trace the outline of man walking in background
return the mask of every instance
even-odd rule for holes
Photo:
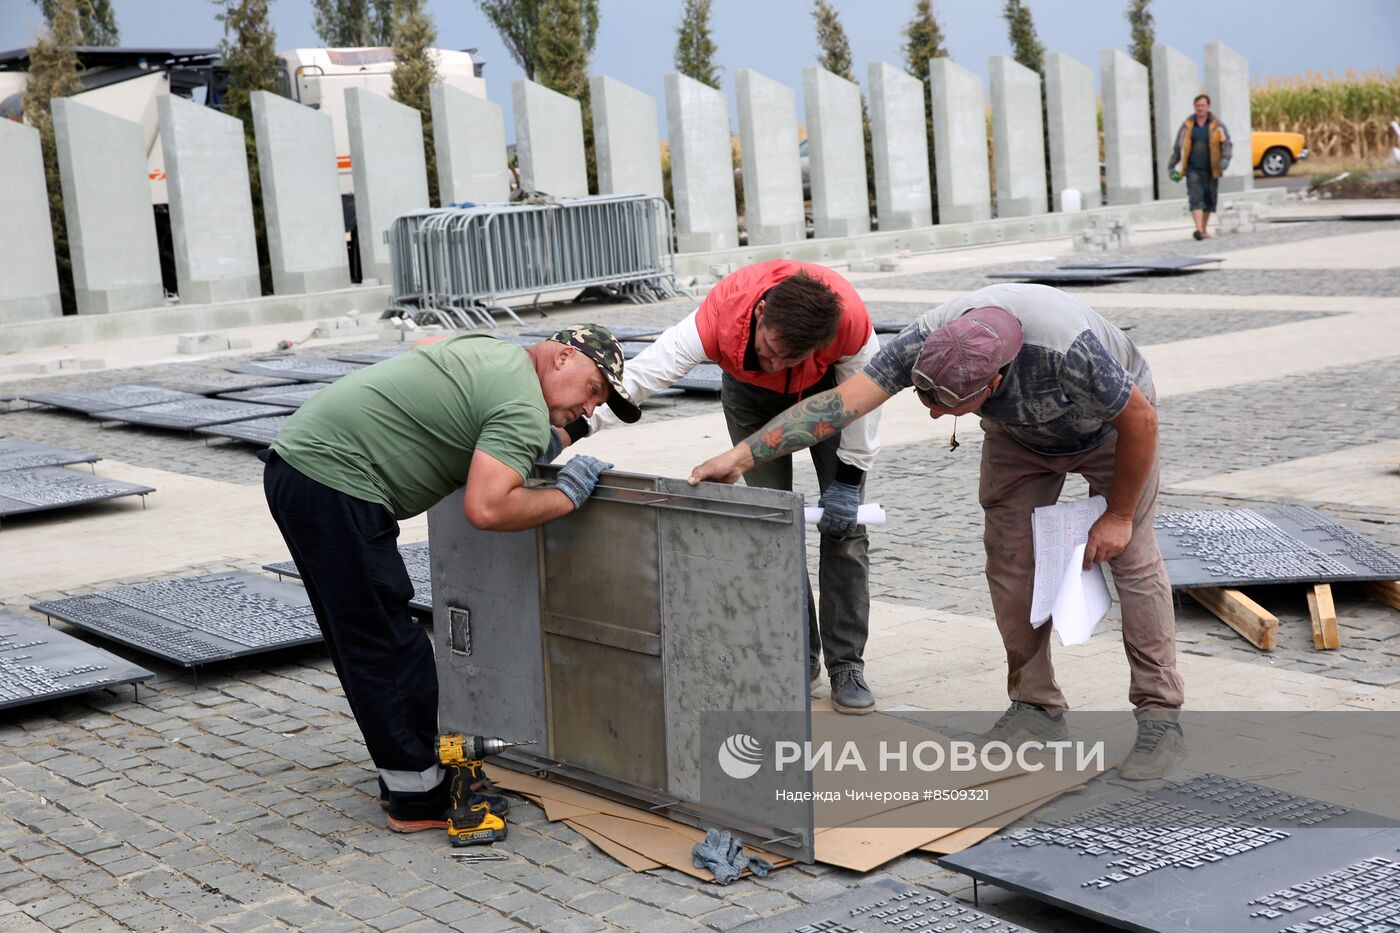
[[[1174,182],[1186,178],[1189,204],[1195,226],[1194,239],[1199,240],[1209,238],[1207,227],[1210,215],[1215,212],[1219,180],[1231,161],[1233,145],[1226,125],[1210,111],[1211,100],[1207,94],[1200,94],[1194,100],[1195,113],[1185,120],[1177,135],[1170,161]]]

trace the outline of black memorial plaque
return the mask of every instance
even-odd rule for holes
[[[196,433],[227,438],[266,447],[272,444],[290,415],[258,418],[195,429]]]
[[[250,419],[290,414],[291,408],[214,398],[197,397],[189,400],[95,413],[92,417],[148,427],[190,431],[198,428]]]
[[[836,896],[744,924],[734,929],[733,933],[907,933],[1024,933],[1026,928],[998,918],[934,892],[893,879],[883,879],[877,882],[863,884]]]
[[[31,609],[85,629],[93,633],[187,667],[321,641],[321,635],[304,588],[251,573],[233,572],[158,581],[93,594],[32,604]]]
[[[0,517],[33,512],[65,508],[134,495],[144,495],[156,491],[151,487],[134,484],[92,475],[63,467],[39,467],[25,470],[11,470],[0,472]]]
[[[1143,931],[1231,931],[1269,933],[1363,933],[1374,929],[1374,907],[1390,904],[1400,911],[1400,822],[1210,773],[1144,794],[1131,795],[1070,814],[1071,797],[1040,811],[1037,825],[1004,834],[938,861],[949,868],[1127,930]],[[1318,920],[1339,910],[1348,913],[1337,922]],[[1353,878],[1355,886],[1331,882]]]
[[[1400,558],[1371,540],[1310,508],[1294,506],[1263,510],[1231,509],[1158,513],[1154,526],[1172,587],[1181,588],[1400,579]]]
[[[14,438],[0,439],[0,471],[27,469],[44,466],[60,466],[81,463],[94,463],[102,459],[99,455],[70,450],[45,444]]]
[[[1273,215],[1262,218],[1265,222],[1276,223],[1335,222],[1344,221],[1391,221],[1400,220],[1400,212],[1356,212],[1354,213],[1283,215]]]
[[[195,372],[164,375],[148,378],[145,384],[205,396],[252,389],[292,385],[298,380],[280,377],[250,375],[221,371],[199,371]]]
[[[628,325],[604,325],[619,342],[628,341],[647,340],[663,333],[664,328],[648,326]],[[541,329],[521,332],[522,337],[550,338],[563,327],[558,327],[551,329]]]
[[[1102,283],[1106,284],[1124,281],[1127,276],[1149,271],[1146,267],[1130,266],[1111,269],[1073,269],[1063,268],[1027,270],[999,273],[990,273],[986,276],[992,279],[1039,283],[1058,283],[1062,282],[1088,284]]]
[[[86,414],[181,400],[193,400],[199,398],[197,394],[156,386],[136,384],[122,384],[102,388],[31,394],[22,397],[27,401],[81,412]]]
[[[409,603],[410,610],[419,615],[431,619],[433,606],[428,542],[399,545],[398,550],[407,570],[414,589],[414,594]],[[300,580],[301,576],[294,562],[289,560],[281,562],[265,564],[262,569],[286,577]]]
[[[329,383],[300,383],[289,386],[262,388],[226,393],[222,393],[219,397],[223,399],[294,408],[298,408],[314,395],[326,387]]]
[[[910,320],[878,320],[873,322],[873,327],[874,331],[877,335],[886,334],[897,334],[915,322]]]
[[[694,368],[683,378],[673,383],[673,387],[689,392],[712,394],[719,394],[722,389],[723,370],[717,365],[713,363],[702,363]]]
[[[370,365],[390,359],[396,358],[410,352],[415,348],[409,343],[402,343],[395,346],[374,350],[355,352],[348,352],[330,357],[330,359],[337,361],[363,365]]]
[[[154,673],[33,619],[0,608],[0,710],[105,688],[144,682],[154,677]]]
[[[1062,264],[1057,268],[1067,270],[1100,270],[1115,271],[1123,275],[1123,270],[1132,269],[1134,274],[1173,273],[1187,270],[1193,267],[1223,262],[1222,257],[1179,256],[1175,257],[1160,257],[1126,260],[1101,260]]]
[[[254,361],[229,368],[229,372],[291,378],[303,382],[331,382],[364,368],[363,364],[350,363],[338,360],[305,357],[301,358],[293,357]]]

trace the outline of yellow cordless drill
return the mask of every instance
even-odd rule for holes
[[[453,846],[488,845],[507,837],[505,818],[505,798],[490,797],[480,792],[487,785],[483,769],[483,759],[512,747],[533,743],[508,741],[498,738],[451,733],[438,736],[438,753],[441,763],[450,770],[450,800],[448,816],[448,830]]]

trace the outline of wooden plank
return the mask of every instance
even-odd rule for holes
[[[1260,650],[1270,651],[1275,648],[1277,641],[1278,618],[1236,589],[1209,587],[1184,590]]]
[[[1396,609],[1400,609],[1400,581],[1375,581],[1367,584],[1368,593],[1375,599]]]
[[[1313,627],[1315,648],[1325,650],[1334,650],[1340,648],[1340,640],[1333,597],[1329,584],[1323,583],[1313,585],[1306,596]]]

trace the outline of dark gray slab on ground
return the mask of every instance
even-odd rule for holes
[[[146,378],[145,384],[206,396],[235,391],[295,384],[297,380],[280,377],[252,375],[221,371],[198,371],[187,373],[174,373]]]
[[[875,334],[897,334],[915,322],[911,320],[877,320],[872,322]]]
[[[1062,264],[1057,268],[1067,270],[1081,270],[1086,269],[1115,270],[1122,274],[1128,274],[1125,270],[1134,270],[1132,274],[1139,274],[1137,270],[1146,270],[1146,274],[1157,272],[1173,272],[1185,270],[1195,266],[1219,263],[1225,260],[1221,257],[1185,256],[1136,258],[1130,260],[1109,260],[1087,261]]]
[[[143,495],[156,491],[151,487],[105,478],[63,467],[38,467],[38,468],[0,472],[0,517],[33,512],[65,508],[134,495]]]
[[[65,621],[101,636],[186,667],[317,642],[322,637],[304,588],[251,573],[232,572],[157,581],[86,595],[34,603],[33,611]]]
[[[197,433],[218,437],[222,437],[266,447],[272,444],[290,415],[258,418],[218,425],[213,425],[195,429]]]
[[[1311,508],[1296,506],[1262,510],[1230,509],[1158,513],[1154,525],[1172,587],[1183,588],[1400,579],[1400,557],[1371,540]]]
[[[221,393],[218,398],[269,405],[284,406],[290,408],[298,408],[330,383],[299,383],[288,386],[250,389],[242,391]]]
[[[415,347],[410,343],[403,343],[398,345],[381,349],[356,352],[347,352],[333,356],[329,358],[336,361],[366,365],[370,365],[400,356],[412,351]]]
[[[154,677],[154,673],[34,619],[0,608],[0,710],[105,688],[143,682]]]
[[[400,545],[398,549],[403,560],[414,588],[414,595],[409,604],[410,611],[431,620],[433,606],[428,541],[410,544]],[[300,580],[301,576],[294,562],[287,561],[265,564],[262,569],[288,578]]]
[[[1296,223],[1350,221],[1389,221],[1400,220],[1400,212],[1389,212],[1385,213],[1342,213],[1322,215],[1277,215],[1262,217],[1264,221],[1272,223]]]
[[[641,340],[654,337],[663,333],[664,329],[660,327],[633,325],[605,325],[615,338],[620,341]],[[558,332],[560,326],[550,329],[539,329],[521,332],[521,336],[528,337],[547,338]]]
[[[1235,933],[1329,930],[1362,933],[1383,908],[1400,907],[1400,828],[1394,821],[1229,778],[1208,774],[1145,794],[1128,796],[1074,813],[1071,797],[1038,812],[1036,826],[1004,834],[938,861],[948,868],[1129,931],[1231,931]]]
[[[294,409],[290,408],[214,398],[196,397],[191,400],[185,400],[111,411],[95,412],[92,416],[102,420],[115,421],[143,426],[187,431],[211,425],[288,414]]]
[[[938,931],[948,933],[1021,933],[1027,928],[1000,919],[931,891],[892,878],[860,885],[842,894],[735,927],[733,933],[903,933]]]
[[[290,357],[254,361],[229,368],[229,372],[290,378],[302,382],[331,382],[361,369],[365,365],[329,359],[305,357]]]
[[[15,438],[2,438],[0,442],[0,471],[27,469],[44,466],[60,466],[81,463],[95,463],[103,458],[99,455],[76,451],[41,443]]]
[[[87,414],[173,401],[198,399],[200,395],[162,387],[140,384],[121,384],[99,388],[39,393],[23,396],[26,401],[77,411]]]
[[[1065,282],[1085,284],[1110,283],[1124,281],[1125,277],[1150,270],[1145,267],[1129,266],[1111,269],[1049,269],[1029,270],[995,273],[990,273],[986,276],[992,279],[1039,283],[1054,283]]]
[[[710,363],[703,363],[696,367],[684,378],[673,383],[671,387],[690,392],[713,394],[720,394],[722,387],[723,370],[716,364]]]

